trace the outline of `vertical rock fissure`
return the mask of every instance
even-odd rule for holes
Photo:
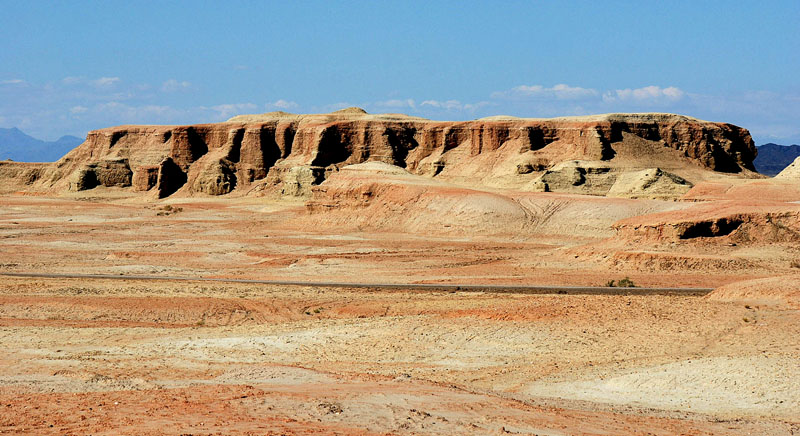
[[[245,132],[245,128],[239,128],[232,131],[231,139],[230,148],[226,157],[230,161],[236,163],[240,162],[241,149],[244,136]]]
[[[317,155],[311,162],[312,166],[326,167],[332,164],[344,162],[350,157],[352,151],[348,147],[353,145],[346,141],[342,141],[342,133],[338,126],[328,126],[321,132]]]
[[[191,127],[186,130],[190,155],[193,162],[197,160],[208,152],[208,145],[207,145],[204,137],[200,135],[198,131]]]

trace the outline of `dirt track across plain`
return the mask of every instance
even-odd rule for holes
[[[98,279],[151,281],[155,280],[238,283],[286,286],[309,286],[331,288],[355,288],[388,289],[423,290],[477,292],[509,293],[518,294],[556,294],[587,295],[672,295],[701,296],[710,293],[714,288],[664,288],[580,286],[507,285],[455,284],[397,283],[357,283],[284,281],[205,277],[186,277],[129,275],[73,274],[0,272],[0,275],[12,277],[45,278]]]

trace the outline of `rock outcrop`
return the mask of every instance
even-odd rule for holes
[[[599,162],[566,161],[559,164],[543,173],[531,186],[531,190],[550,192],[548,191],[631,198],[651,198],[672,199],[677,198],[687,193],[693,185],[681,177],[657,168],[623,171]]]
[[[792,163],[775,176],[775,179],[786,180],[800,180],[800,157],[799,157]]]
[[[613,225],[618,238],[634,243],[657,242],[671,243],[676,242],[707,241],[714,240],[718,242],[755,244],[794,243],[800,242],[800,205],[793,203],[769,203],[759,204],[732,201],[720,205],[715,203],[696,206],[689,209],[637,216],[622,220]]]
[[[5,193],[28,189],[36,182],[48,171],[51,165],[50,163],[37,163],[17,162],[6,160],[0,162],[0,193]]]
[[[128,165],[127,159],[119,158],[113,158],[85,164],[70,175],[69,189],[73,191],[80,191],[90,189],[100,185],[110,187],[127,187],[132,185],[132,181],[133,173]]]
[[[158,181],[159,166],[152,165],[148,166],[141,166],[134,170],[132,180],[132,186],[135,191],[147,191],[155,187]]]
[[[126,187],[164,197],[175,193],[221,195],[231,193],[272,192],[305,197],[332,172],[346,165],[376,160],[403,168],[408,172],[469,186],[508,187],[525,190],[562,190],[605,195],[612,191],[624,195],[656,188],[657,196],[690,182],[693,174],[705,171],[750,174],[756,151],[748,131],[730,124],[707,122],[684,116],[667,114],[617,114],[547,119],[496,117],[460,122],[442,122],[396,114],[370,115],[361,110],[351,109],[320,115],[294,115],[281,112],[235,117],[223,123],[182,126],[123,126],[91,131],[85,142],[45,171],[34,184],[37,190],[90,189],[98,185]],[[611,191],[621,172],[649,170],[656,179],[642,182],[642,188]],[[566,161],[581,161],[581,166],[558,165]]]
[[[685,195],[693,186],[690,182],[677,175],[664,171],[659,168],[650,168],[644,170],[628,172],[623,174],[616,178],[615,182],[606,194],[607,196],[633,198],[659,198],[663,199],[676,198]]]
[[[235,165],[231,162],[225,159],[214,161],[207,165],[199,172],[192,185],[192,190],[196,192],[202,192],[211,195],[222,195],[230,193],[236,185]]]

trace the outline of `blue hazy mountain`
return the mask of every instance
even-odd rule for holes
[[[30,162],[50,162],[58,160],[65,154],[83,142],[83,139],[73,136],[66,135],[55,141],[45,141],[29,136],[17,128],[0,128],[0,160],[11,159],[15,161]]]
[[[793,162],[800,154],[800,145],[796,145],[786,146],[772,143],[768,143],[757,147],[758,155],[754,162],[754,166],[758,172],[766,175],[773,176],[777,174]]]

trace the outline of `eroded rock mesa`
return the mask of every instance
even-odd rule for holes
[[[177,193],[186,195],[273,192],[297,196],[309,195],[311,186],[322,183],[330,173],[350,164],[378,161],[404,168],[410,173],[473,186],[509,187],[529,191],[543,190],[570,191],[603,195],[650,195],[659,196],[682,195],[704,171],[751,174],[756,151],[748,130],[730,124],[709,122],[673,114],[615,114],[547,119],[496,117],[460,122],[436,121],[396,114],[370,115],[361,110],[349,109],[328,114],[294,115],[281,112],[238,116],[222,123],[184,126],[121,126],[89,132],[85,142],[31,180],[32,189],[56,191],[90,189],[98,185],[124,187],[162,197]],[[636,176],[621,177],[625,171],[646,171]]]

